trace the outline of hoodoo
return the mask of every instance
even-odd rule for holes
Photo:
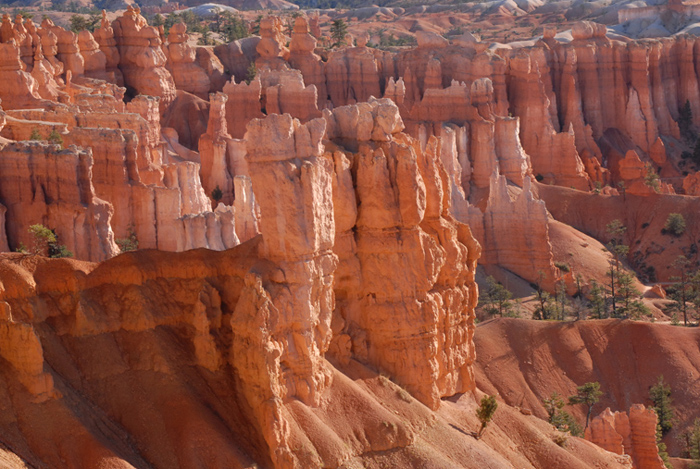
[[[14,19],[3,13],[0,33],[0,466],[74,468],[352,468],[356,467],[507,468],[632,468],[691,467],[700,450],[697,329],[698,316],[700,265],[700,41],[692,34],[692,5],[589,4],[533,1],[420,5],[358,6],[304,11],[309,2],[261,1],[253,7],[295,11],[258,15],[247,2],[213,5],[149,3],[88,16],[48,10],[39,26],[31,1]]]

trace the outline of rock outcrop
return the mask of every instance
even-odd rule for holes
[[[599,415],[592,419],[585,435],[586,439],[609,451],[619,454],[627,454],[631,456],[635,467],[639,469],[663,469],[665,465],[659,456],[656,441],[657,416],[653,409],[648,409],[640,404],[634,404],[628,412],[611,412],[609,407]]]
[[[96,41],[99,45],[100,49],[105,56],[105,72],[107,76],[106,80],[119,86],[124,86],[124,78],[119,68],[120,58],[116,40],[114,37],[114,31],[106,16],[106,13],[103,9],[102,16],[101,25],[93,34]]]
[[[112,25],[120,59],[119,67],[123,75],[125,85],[134,95],[142,94],[160,98],[160,109],[162,113],[175,98],[175,84],[171,74],[165,68],[167,59],[161,47],[162,42],[158,30],[153,27],[149,26],[139,11],[129,6],[123,15],[115,20]]]
[[[371,100],[367,103],[337,108],[324,114],[328,123],[327,138],[341,147],[331,155],[335,166],[334,199],[336,210],[336,240],[334,249],[340,260],[337,285],[338,311],[334,349],[341,359],[354,358],[384,371],[429,407],[436,408],[441,397],[472,389],[470,365],[474,359],[472,344],[473,322],[472,311],[477,299],[473,283],[474,267],[481,250],[467,226],[455,221],[451,214],[448,181],[435,144],[423,152],[419,143],[401,132],[403,125],[395,104],[388,100]],[[377,314],[386,318],[384,324],[403,324],[402,330],[392,332],[376,323]]]
[[[165,47],[167,58],[166,67],[172,75],[176,88],[182,90],[189,92],[204,99],[207,98],[211,87],[211,83],[207,73],[196,61],[196,49],[187,43],[188,37],[186,33],[187,26],[181,22],[171,26],[168,36],[168,42]]]
[[[23,142],[6,144],[1,150],[0,203],[8,208],[5,214],[8,242],[13,246],[31,246],[33,241],[28,231],[29,225],[42,224],[55,230],[60,242],[79,258],[100,261],[107,259],[118,253],[110,223],[114,207],[96,196],[91,179],[93,160],[92,152],[80,150],[74,147],[62,149],[57,145]]]

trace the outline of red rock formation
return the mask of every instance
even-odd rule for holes
[[[264,116],[261,110],[261,84],[260,77],[256,76],[249,84],[243,82],[236,84],[233,80],[225,85],[223,91],[228,97],[226,104],[226,110],[227,128],[233,138],[241,138],[244,136],[246,127],[249,121],[255,118],[260,118]]]
[[[62,62],[58,60],[56,56],[58,52],[57,41],[58,40],[56,36],[50,29],[46,29],[42,27],[37,32],[41,41],[43,55],[50,65],[49,71],[52,72],[53,76],[57,83],[61,84],[63,83],[62,76],[65,68]]]
[[[30,72],[33,65],[33,37],[27,30],[24,25],[22,15],[17,14],[13,26],[14,39],[20,48],[20,57],[23,63],[25,70]]]
[[[49,62],[43,55],[41,42],[36,45],[34,57],[34,63],[31,74],[36,81],[38,86],[37,92],[42,98],[54,101],[58,99],[59,93],[59,87],[54,78],[54,72],[53,68]]]
[[[339,106],[367,101],[371,96],[378,98],[382,96],[379,83],[381,63],[377,61],[376,55],[382,52],[363,46],[342,49],[331,53],[325,66],[328,94],[334,106]]]
[[[169,29],[168,42],[165,47],[167,59],[166,67],[171,73],[177,89],[186,91],[205,99],[207,98],[211,87],[211,83],[207,72],[196,63],[196,52],[194,48],[186,43],[189,37],[186,33],[187,26],[181,22],[174,25]]]
[[[259,70],[266,66],[271,69],[275,70],[285,65],[284,61],[289,58],[289,50],[284,46],[285,40],[283,32],[284,25],[281,19],[275,16],[270,16],[260,20],[260,34],[261,38],[256,46],[256,50],[259,56],[256,62],[256,66]]]
[[[199,151],[201,159],[201,167],[200,174],[203,188],[210,196],[217,186],[224,194],[221,200],[224,204],[231,205],[233,201],[233,180],[231,172],[227,165],[229,161],[227,154],[231,138],[228,133],[225,115],[225,105],[228,98],[224,93],[210,94],[210,104],[209,121],[206,133],[199,139]]]
[[[105,55],[105,65],[107,77],[107,81],[114,83],[120,86],[124,86],[124,77],[119,69],[120,57],[116,40],[114,37],[114,31],[106,17],[106,13],[103,9],[102,15],[101,26],[94,33],[94,37],[99,45],[100,49]]]
[[[544,77],[549,76],[549,70],[539,71],[539,64],[531,59],[529,54],[523,51],[510,59],[511,93],[511,108],[514,114],[520,117],[522,125],[520,131],[520,135],[524,149],[532,158],[533,172],[542,176],[546,182],[588,190],[591,185],[584,166],[574,145],[573,130],[569,129],[569,134],[557,133],[551,121],[550,102],[546,92]]]
[[[161,114],[175,98],[175,84],[171,75],[165,68],[166,62],[166,57],[160,46],[162,42],[157,29],[148,26],[146,21],[134,8],[128,7],[123,16],[116,19],[112,25],[116,42],[119,50],[120,62],[119,67],[123,74],[125,86],[136,94],[142,94],[160,98],[160,108]]]
[[[7,144],[1,150],[0,202],[7,208],[6,218],[8,239],[11,246],[32,245],[31,236],[27,230],[30,225],[39,224],[55,229],[61,243],[78,257],[84,259],[104,260],[115,255],[118,251],[110,225],[113,209],[110,204],[96,197],[91,179],[93,160],[92,152],[79,150],[74,147],[63,149],[56,145],[24,142]]]
[[[38,84],[34,78],[28,73],[22,70],[22,63],[19,56],[20,51],[14,39],[10,39],[9,42],[0,44],[0,82],[4,84],[0,88],[0,99],[5,109],[12,109],[36,107],[41,105],[41,98],[38,92]]]
[[[303,77],[299,71],[293,70],[270,70],[266,68],[259,72],[262,94],[262,104],[267,114],[280,114],[287,113],[304,122],[321,116],[317,106],[317,91],[315,85],[305,86]]]
[[[289,443],[288,422],[282,414],[282,402],[287,397],[297,397],[307,405],[318,406],[324,390],[330,386],[332,374],[323,357],[330,343],[332,313],[334,305],[333,280],[337,259],[332,250],[335,232],[331,184],[332,164],[322,157],[325,120],[317,119],[303,125],[288,115],[272,115],[264,120],[252,120],[246,133],[247,157],[256,198],[261,208],[262,255],[277,265],[279,270],[279,285],[264,288],[261,277],[252,273],[247,275],[242,295],[244,302],[238,305],[231,320],[233,328],[242,330],[233,339],[233,365],[241,377],[245,399],[251,407],[268,445],[272,462],[279,467],[291,467],[295,458]],[[252,322],[256,328],[241,327]]]
[[[309,32],[309,27],[306,18],[300,16],[295,19],[294,27],[289,47],[289,64],[302,73],[303,79],[306,86],[314,85],[317,90],[317,104],[319,109],[324,109],[327,98],[326,78],[324,70],[324,64],[319,56],[314,53],[316,47],[317,41]]]
[[[81,55],[78,40],[78,35],[72,32],[55,25],[50,18],[46,18],[42,21],[41,28],[50,31],[56,36],[57,40],[56,44],[57,48],[57,57],[64,65],[64,69],[66,72],[70,71],[74,77],[78,77],[84,74],[85,70],[85,62],[83,56]]]
[[[106,73],[107,59],[105,53],[100,50],[100,46],[89,31],[83,30],[78,35],[78,41],[80,52],[84,60],[84,64],[85,75],[92,78],[96,78],[106,80],[110,78]]]
[[[700,172],[696,172],[687,175],[683,180],[683,193],[687,195],[696,196],[700,196]]]
[[[258,35],[234,41],[228,44],[224,44],[214,47],[213,52],[221,62],[230,75],[237,77],[239,82],[247,78],[249,67],[254,64],[257,56],[256,48],[261,39]]]
[[[646,409],[642,404],[633,404],[629,411],[629,415],[625,412],[618,412],[612,413],[609,408],[599,415],[592,419],[586,433],[586,439],[600,446],[609,451],[619,454],[627,454],[631,456],[635,467],[639,469],[661,469],[666,467],[658,454],[656,439],[657,416],[653,409]]]
[[[549,216],[544,203],[533,196],[529,177],[525,178],[522,190],[517,190],[512,198],[505,177],[494,174],[491,179],[488,201],[483,215],[484,233],[484,251],[482,263],[501,266],[529,281],[538,284],[546,290],[553,291],[559,274],[555,267],[549,237]],[[506,231],[510,236],[502,236]],[[513,228],[519,225],[523,228]]]
[[[243,175],[236,175],[234,178],[234,186],[235,198],[234,202],[235,224],[236,233],[240,241],[244,242],[254,237],[260,233],[259,223],[260,213],[259,207],[255,201],[255,198],[250,177]]]
[[[440,397],[471,389],[470,363],[474,360],[471,338],[473,329],[471,312],[476,301],[476,292],[469,284],[480,249],[466,226],[454,221],[449,212],[450,206],[447,177],[437,152],[437,140],[433,140],[429,150],[422,151],[418,143],[400,132],[402,125],[397,106],[388,100],[371,100],[370,103],[341,107],[323,114],[328,122],[327,138],[346,144],[346,153],[333,153],[336,176],[334,199],[336,210],[336,251],[340,260],[336,290],[339,296],[339,317],[335,320],[338,333],[334,348],[344,360],[351,349],[353,358],[386,372],[429,407],[437,408]],[[378,314],[389,319],[384,324],[404,324],[402,331],[390,333],[374,321]],[[427,332],[420,340],[416,339],[416,328]],[[349,170],[354,164],[357,168],[356,173]],[[349,192],[355,186],[357,196]],[[439,304],[451,306],[442,310]]]

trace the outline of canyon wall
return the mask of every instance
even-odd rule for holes
[[[697,124],[700,114],[696,39],[684,36],[671,39],[622,42],[606,38],[604,29],[588,22],[575,25],[570,43],[555,41],[550,31],[530,47],[490,47],[470,37],[448,41],[432,33],[418,34],[418,47],[389,53],[368,47],[364,37],[355,46],[336,49],[324,62],[316,52],[316,39],[310,34],[307,18],[296,18],[288,49],[283,23],[272,17],[263,21],[260,39],[248,38],[211,49],[189,46],[183,24],[174,25],[165,43],[157,29],[149,26],[137,7],[132,7],[110,24],[105,17],[95,35],[72,35],[47,20],[40,27],[29,21],[10,27],[0,46],[0,71],[12,85],[0,91],[3,106],[16,114],[15,119],[67,123],[64,141],[90,148],[101,179],[112,178],[111,189],[98,182],[96,195],[114,206],[111,228],[120,239],[132,224],[144,246],[176,250],[194,246],[225,247],[234,242],[217,240],[240,238],[228,220],[256,218],[255,203],[236,215],[235,177],[249,177],[244,138],[248,122],[266,115],[287,113],[305,123],[321,117],[323,110],[389,96],[397,105],[406,133],[419,140],[422,151],[436,151],[448,176],[451,216],[468,225],[485,249],[484,264],[498,266],[550,289],[564,277],[556,268],[547,226],[552,217],[538,200],[538,184],[556,185],[586,192],[608,184],[605,194],[618,195],[613,186],[633,195],[654,195],[646,181],[652,171],[660,171],[672,183],[661,182],[658,191],[668,194],[685,189],[667,151],[677,152],[679,107],[688,100]],[[136,134],[136,169],[113,176],[105,174],[103,159],[120,159],[132,166],[134,136],[123,137],[130,142],[113,151],[78,132],[71,138],[72,127],[86,126],[70,114],[71,106],[100,115],[100,127],[120,127],[126,118],[103,115],[110,108],[141,115],[148,126],[127,124]],[[151,201],[143,207],[126,191],[115,188],[124,182]],[[500,233],[511,221],[518,226],[518,236],[506,242]],[[3,135],[12,140],[29,138],[32,123],[14,124],[30,132]],[[247,84],[241,71],[256,63],[258,74]],[[18,114],[21,108],[46,109],[45,113]],[[109,89],[89,77],[106,79],[117,85]],[[194,189],[184,187],[187,173],[195,176]],[[688,174],[685,190],[693,194],[693,174]],[[205,198],[222,205],[222,210],[212,211]],[[179,210],[164,201],[180,199]],[[126,108],[119,103],[123,97],[133,100]],[[223,195],[215,201],[212,196],[218,186]],[[223,64],[238,77],[226,75]],[[145,222],[159,217],[168,221]],[[524,258],[537,259],[531,266]]]

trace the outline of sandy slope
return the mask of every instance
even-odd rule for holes
[[[564,396],[573,394],[577,385],[592,381],[600,382],[604,395],[593,411],[598,414],[608,406],[613,410],[626,410],[634,403],[650,404],[647,392],[661,374],[671,386],[673,399],[677,410],[678,423],[665,439],[673,456],[679,449],[675,436],[700,416],[700,329],[676,326],[617,320],[591,320],[572,323],[547,322],[515,319],[496,319],[480,324],[475,334],[477,350],[477,387],[489,393],[498,393],[507,403],[531,409],[535,415],[545,418],[546,413],[540,401],[555,391]],[[582,408],[569,408],[583,421],[584,416]]]

